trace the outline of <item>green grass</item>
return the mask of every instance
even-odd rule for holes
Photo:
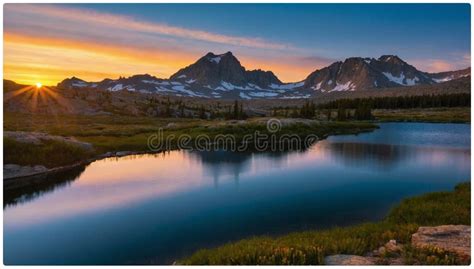
[[[400,205],[392,209],[384,220],[376,223],[367,223],[355,226],[318,231],[297,232],[279,237],[256,237],[227,244],[217,248],[200,250],[188,258],[181,260],[179,264],[196,265],[311,265],[323,264],[325,256],[335,254],[346,254],[363,255],[383,245],[393,238],[406,246],[402,254],[406,264],[458,264],[467,262],[461,261],[454,255],[434,248],[430,249],[414,249],[410,244],[411,235],[421,226],[431,226],[443,224],[461,224],[470,225],[470,183],[464,183],[457,186],[454,192],[438,192],[404,200]]]
[[[470,183],[464,183],[456,186],[455,191],[453,192],[438,192],[430,193],[417,197],[405,199],[398,206],[391,210],[390,214],[386,217],[387,221],[400,224],[413,223],[421,225],[428,225],[433,226],[447,224],[470,224]]]
[[[91,143],[94,147],[95,155],[111,151],[148,151],[148,138],[152,135],[156,135],[159,129],[164,128],[163,139],[172,134],[176,137],[184,134],[188,135],[193,139],[202,134],[208,135],[211,139],[220,134],[226,135],[231,134],[239,141],[244,135],[253,133],[257,131],[268,134],[264,119],[249,119],[243,123],[231,121],[165,118],[114,116],[105,115],[97,116],[78,116],[64,115],[60,116],[4,113],[4,131],[13,131],[42,132],[54,135],[71,136],[80,141]],[[5,163],[22,162],[17,164],[40,164],[48,166],[58,166],[81,160],[86,155],[82,152],[69,149],[61,150],[60,156],[64,154],[64,158],[56,158],[48,159],[47,157],[52,151],[46,147],[36,147],[30,150],[20,145],[16,145],[10,141],[5,147]],[[313,133],[322,138],[330,134],[347,134],[373,130],[377,125],[361,122],[330,122],[326,123],[308,125],[300,123],[285,126],[276,135],[295,134],[303,138]],[[60,150],[62,145],[58,145],[55,149]],[[21,147],[20,152],[15,149]],[[172,148],[176,145],[172,143]]]
[[[407,109],[385,110],[382,109],[378,110],[374,110],[373,113],[377,120],[383,121],[394,122],[422,122],[445,123],[470,123],[470,107],[454,107],[452,108],[436,108],[414,109]]]
[[[49,140],[42,141],[42,144],[37,145],[28,143],[19,142],[13,139],[4,137],[4,163],[8,164],[31,165],[43,165],[48,168],[51,168],[66,165],[90,158],[95,155],[95,151],[87,150],[79,146],[59,141]]]

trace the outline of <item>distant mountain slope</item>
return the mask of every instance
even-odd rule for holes
[[[454,71],[443,72],[437,73],[430,73],[429,76],[436,82],[444,82],[463,77],[466,77],[471,75],[471,69],[470,67],[465,69]]]
[[[282,83],[273,72],[260,70],[246,70],[235,56],[230,52],[219,55],[209,52],[194,63],[178,71],[167,79],[157,78],[148,74],[116,79],[105,79],[99,82],[87,82],[75,77],[67,79],[58,84],[58,88],[63,88],[67,89],[80,88],[102,89],[110,91],[136,91],[144,93],[154,93],[165,95],[195,97],[219,99],[260,99],[271,98],[284,99],[307,98],[314,96],[320,93],[365,91],[403,86],[430,85],[470,75],[470,68],[462,70],[438,73],[428,73],[418,70],[395,55],[384,55],[377,59],[369,58],[353,57],[333,64],[313,72],[303,81],[294,83]]]
[[[201,107],[214,111],[227,112],[229,107],[234,106],[234,100],[226,99],[184,97],[176,97],[172,95],[152,94],[143,94],[137,91],[122,90],[113,92],[105,89],[81,87],[76,87],[71,89],[51,87],[39,90],[32,86],[17,84],[13,81],[3,80],[4,94],[3,104],[4,112],[12,112],[42,114],[72,114],[89,115],[106,114],[164,116],[179,117],[199,117]],[[418,85],[408,87],[403,86],[381,89],[374,88],[370,90],[360,91],[338,91],[328,92],[314,91],[310,100],[316,103],[322,103],[343,98],[357,98],[399,96],[434,95],[456,93],[470,93],[470,77],[462,77],[447,82]],[[243,102],[244,108],[249,115],[270,115],[274,107],[302,106],[308,99],[297,98],[287,99],[254,98]],[[134,76],[130,78],[120,78],[123,84],[139,79],[141,81],[144,77]],[[35,93],[40,93],[39,97],[34,99]],[[103,83],[114,83],[109,80]],[[72,79],[71,83],[78,82]]]
[[[323,92],[368,90],[375,88],[384,88],[425,84],[431,84],[436,83],[429,75],[423,72],[419,71],[396,56],[390,55],[383,55],[379,59],[369,58],[361,58],[359,57],[349,58],[342,62],[338,62],[334,63],[329,66],[311,73],[306,79],[304,87]]]

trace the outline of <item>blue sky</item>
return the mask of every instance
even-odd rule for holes
[[[97,5],[83,5],[101,11],[138,17],[151,21],[233,35],[248,35],[276,41],[293,43],[305,48],[326,52],[326,57],[377,56],[384,54],[399,54],[406,57],[432,57],[453,52],[470,53],[470,4],[464,4],[219,4],[172,4],[164,5],[134,4],[119,4],[115,5],[99,4]]]
[[[111,42],[127,48],[138,48],[165,54],[187,55],[193,60],[209,51],[221,53],[231,50],[250,68],[275,68],[277,74],[284,80],[302,80],[307,73],[335,61],[354,56],[375,57],[385,54],[395,54],[422,70],[435,72],[464,68],[470,65],[470,4],[464,4],[81,4],[43,5],[51,9],[62,9],[66,13],[84,13],[84,28],[57,13],[38,9],[37,14],[20,8],[11,8],[14,4],[7,5],[5,12],[5,32],[34,36],[38,30],[47,36],[100,44]],[[169,33],[159,28],[159,33],[138,27],[127,29],[127,23],[117,23],[117,29],[112,29],[110,25],[104,26],[102,21],[86,21],[91,12],[93,17],[110,16],[112,21],[115,17],[160,26],[168,26],[191,31],[191,39],[184,34]],[[157,75],[167,76],[176,66],[159,69]],[[175,62],[192,63],[183,57]],[[196,33],[200,31],[218,36],[208,38],[207,34]],[[64,29],[60,29],[59,25],[64,25]],[[223,42],[219,36],[225,36]],[[167,60],[172,61],[171,55]]]

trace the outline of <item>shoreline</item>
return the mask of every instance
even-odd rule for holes
[[[34,181],[49,176],[72,170],[82,166],[85,167],[93,162],[113,157],[122,157],[134,155],[157,154],[168,151],[181,150],[173,145],[171,148],[156,150],[125,151],[114,151],[108,152],[83,160],[67,165],[50,168],[44,171],[35,172],[33,173],[7,177],[3,177],[4,188],[8,189],[17,185],[21,185],[28,184],[28,181]],[[444,122],[418,121],[396,120],[379,120],[368,122],[375,125],[375,127],[369,130],[365,129],[343,133],[338,132],[323,134],[318,141],[321,141],[327,139],[327,137],[335,135],[357,135],[362,133],[373,132],[380,127],[376,124],[389,123],[422,123],[445,124],[470,124],[470,122]],[[23,184],[17,184],[19,181],[24,181]],[[347,123],[351,123],[349,120]]]
[[[61,166],[48,169],[48,170],[30,174],[8,177],[3,178],[4,190],[13,189],[19,185],[20,186],[28,185],[30,182],[43,179],[46,177],[69,171],[81,167],[85,167],[93,162],[112,157],[122,157],[134,155],[157,154],[168,151],[181,150],[174,145],[170,148],[157,150],[133,151],[122,151],[108,152],[68,165]],[[380,127],[373,122],[373,127],[369,129],[350,129],[346,132],[341,132],[336,130],[332,133],[325,133],[319,136],[318,142],[323,140],[332,135],[356,135],[362,133],[371,132],[378,129]],[[252,145],[255,141],[251,141]],[[212,143],[206,145],[213,145]]]
[[[471,219],[470,214],[471,180],[459,183],[453,189],[446,191],[430,192],[405,198],[391,208],[382,220],[341,227],[335,227],[324,229],[291,232],[280,236],[255,236],[241,239],[210,248],[202,248],[183,258],[176,259],[173,265],[360,265],[455,265],[470,264],[470,231]]]

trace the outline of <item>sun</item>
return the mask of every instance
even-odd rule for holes
[[[41,88],[42,87],[42,83],[38,82],[35,84],[37,89]]]

